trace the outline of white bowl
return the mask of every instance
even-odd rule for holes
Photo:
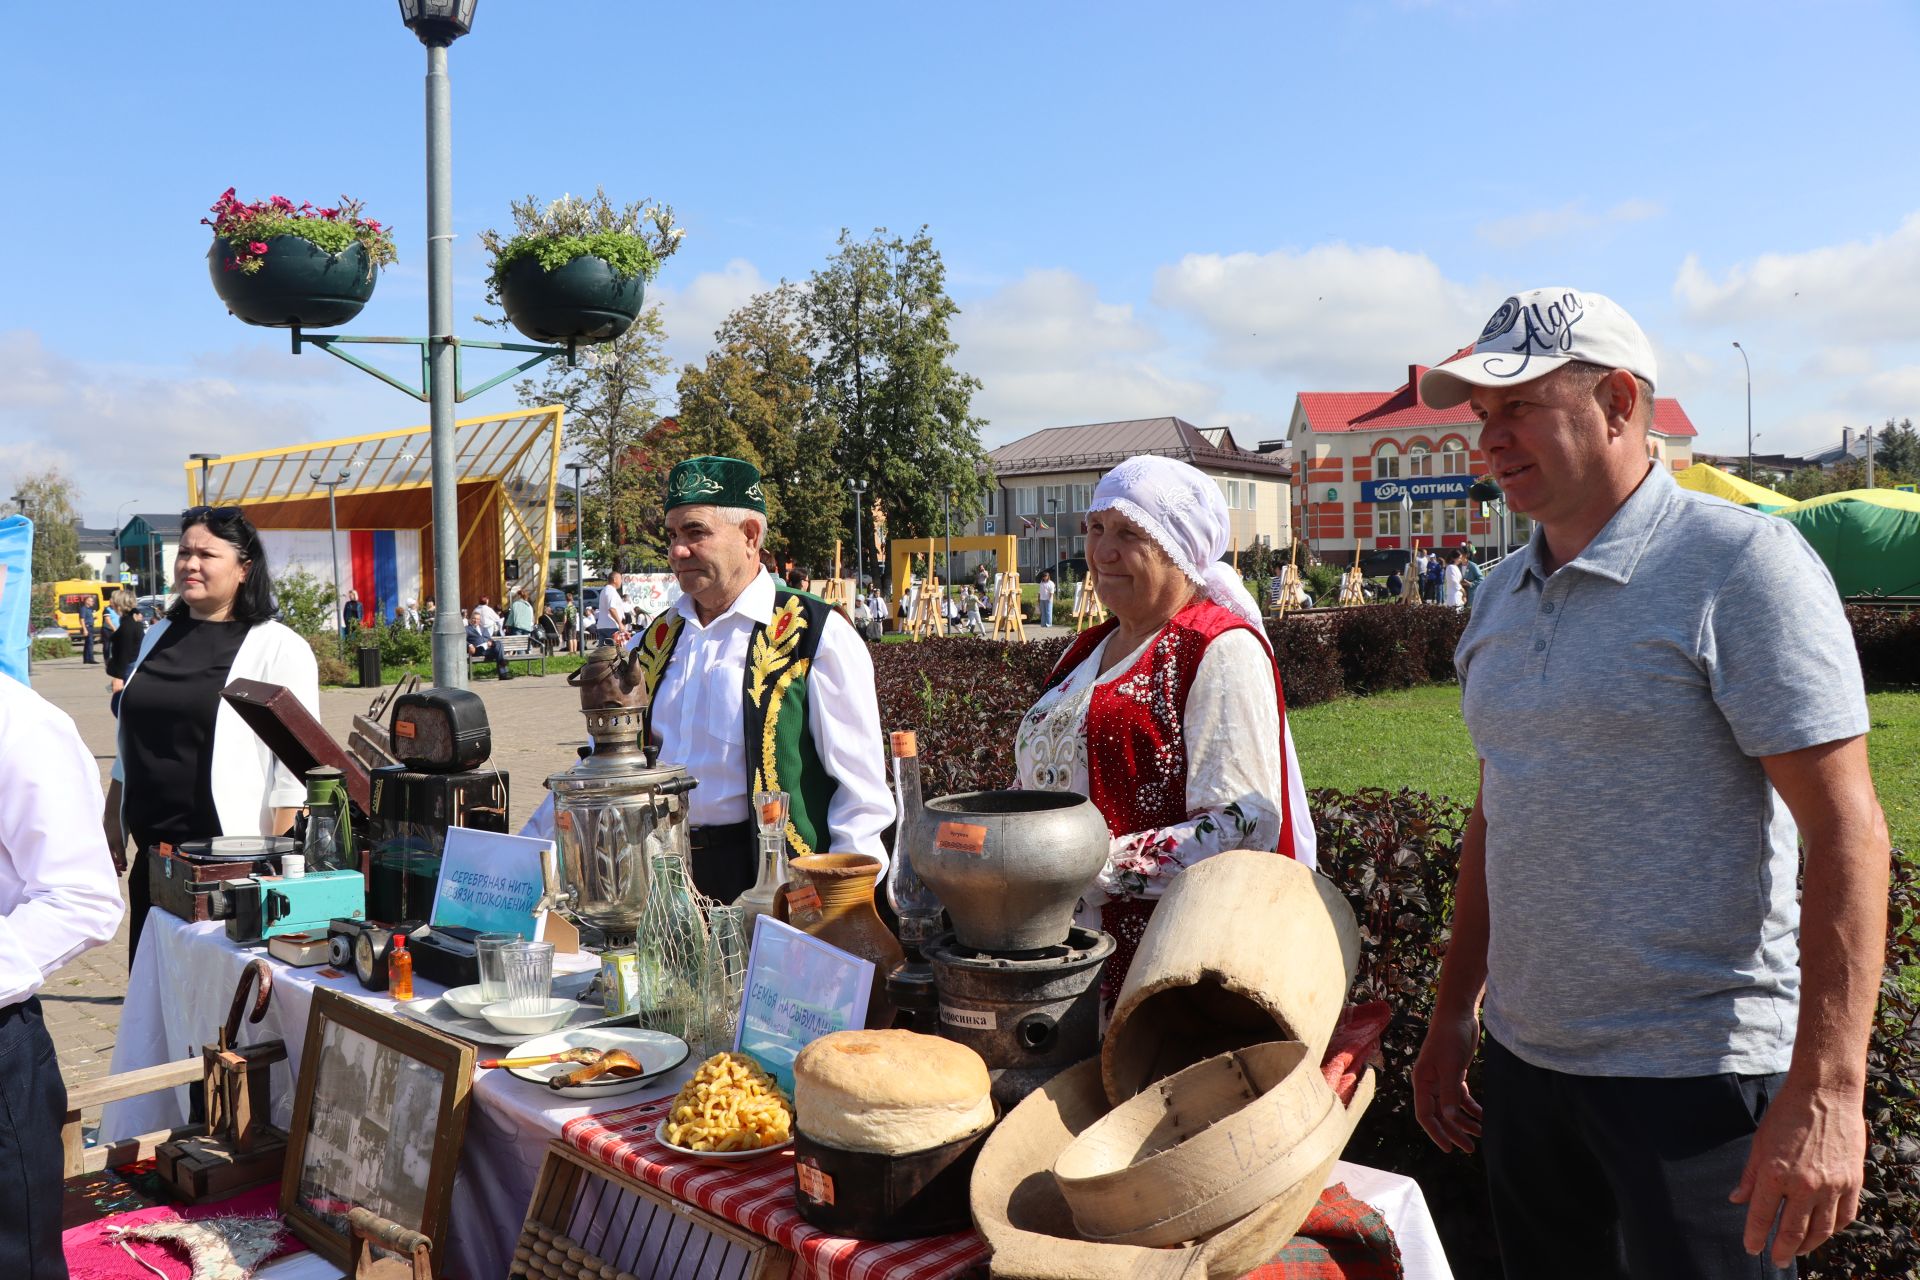
[[[535,1036],[554,1031],[568,1022],[580,1007],[578,1001],[549,997],[545,1012],[527,1015],[509,1013],[512,1001],[502,1001],[485,1006],[482,1011],[483,1018],[498,1031],[509,1034]]]
[[[484,1009],[489,1002],[481,998],[482,988],[478,983],[450,989],[443,993],[442,998],[446,1005],[461,1017],[475,1019],[481,1018]]]

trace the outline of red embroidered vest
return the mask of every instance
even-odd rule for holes
[[[1254,630],[1240,615],[1204,599],[1178,612],[1122,677],[1094,686],[1087,717],[1087,749],[1090,796],[1116,837],[1175,824],[1187,820],[1187,763],[1183,730],[1186,701],[1205,650],[1216,637],[1236,629]],[[1058,662],[1048,680],[1049,689],[1077,669],[1097,645],[1118,626],[1112,619],[1079,635]],[[1292,857],[1294,846],[1290,805],[1284,776],[1276,802],[1282,819],[1277,851]],[[1276,663],[1274,680],[1280,718],[1284,726],[1285,704]]]

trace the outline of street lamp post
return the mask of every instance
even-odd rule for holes
[[[1735,341],[1731,344],[1741,352],[1746,375],[1747,459],[1747,478],[1750,482],[1758,483],[1755,478],[1753,448],[1752,396],[1750,360],[1747,352],[1739,341]]]
[[[330,549],[332,556],[334,596],[335,629],[344,647],[346,640],[342,608],[342,598],[337,539],[336,488],[350,478],[350,470],[343,466],[335,478],[327,479],[321,470],[310,472],[312,481],[327,488],[329,505]]]
[[[209,503],[208,490],[208,475],[211,462],[219,459],[224,455],[217,453],[197,452],[189,455],[189,460],[200,462],[200,473],[198,495],[198,502],[203,505]]]
[[[953,490],[950,484],[943,488],[943,527],[945,539],[944,575],[946,582],[946,593],[951,596],[952,572],[952,560],[950,506]]]
[[[865,495],[870,487],[865,480],[847,480],[847,486],[852,494],[854,507],[857,577],[858,583],[864,583],[864,547],[861,530],[861,518]]]
[[[583,518],[581,476],[586,464],[577,461],[564,464],[573,474],[574,508],[573,512],[575,528],[574,534],[576,569],[574,591],[580,613],[575,629],[578,635],[584,636],[586,623],[585,577],[583,551]]]
[[[1047,501],[1049,509],[1049,522],[1055,547],[1054,564],[1060,560],[1060,543],[1057,514],[1059,506],[1059,499],[1050,497]]]

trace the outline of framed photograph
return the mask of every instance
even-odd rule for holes
[[[463,1137],[474,1059],[473,1047],[380,1011],[333,990],[318,987],[314,993],[301,1061],[279,1208],[297,1238],[343,1270],[348,1265],[351,1235],[345,1219],[352,1208],[362,1208],[432,1239],[435,1276],[445,1252],[447,1220],[455,1169]]]

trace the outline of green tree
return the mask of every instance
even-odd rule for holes
[[[878,229],[861,241],[843,229],[835,255],[810,280],[806,306],[816,339],[815,384],[823,407],[837,419],[840,429],[835,457],[841,479],[865,479],[882,510],[890,538],[928,536],[940,527],[943,491],[951,486],[956,524],[977,514],[983,496],[979,477],[988,464],[978,434],[985,422],[970,411],[979,380],[952,367],[956,348],[949,325],[958,308],[944,290],[944,266],[925,226],[910,241]],[[850,531],[853,517],[846,502],[835,503]]]
[[[658,383],[672,368],[663,348],[665,336],[657,305],[646,309],[624,335],[610,343],[580,346],[575,367],[557,361],[544,366],[542,378],[523,381],[515,389],[526,406],[561,405],[565,412],[565,445],[598,470],[583,487],[583,538],[589,557],[606,567],[630,568],[662,558],[662,499],[666,471],[684,454],[675,454],[674,430],[663,426]]]
[[[680,378],[678,419],[682,440],[690,453],[716,453],[744,458],[762,469],[769,517],[769,549],[815,571],[830,570],[846,496],[833,460],[840,426],[815,395],[811,340],[802,290],[786,282],[753,298],[727,318],[715,335],[718,346],[701,366],[687,365]],[[845,566],[853,564],[852,547],[842,549]]]
[[[91,572],[79,557],[77,521],[78,492],[75,483],[55,467],[24,475],[14,480],[12,489],[18,510],[34,523],[30,578],[37,586],[50,587],[55,581],[91,577]]]
[[[335,624],[333,608],[335,591],[332,583],[326,582],[301,567],[275,573],[273,581],[274,595],[280,621],[302,636],[331,635]]]
[[[1903,419],[1897,424],[1889,417],[1875,438],[1876,483],[1880,485],[1911,482],[1920,476],[1920,435],[1910,418]]]

